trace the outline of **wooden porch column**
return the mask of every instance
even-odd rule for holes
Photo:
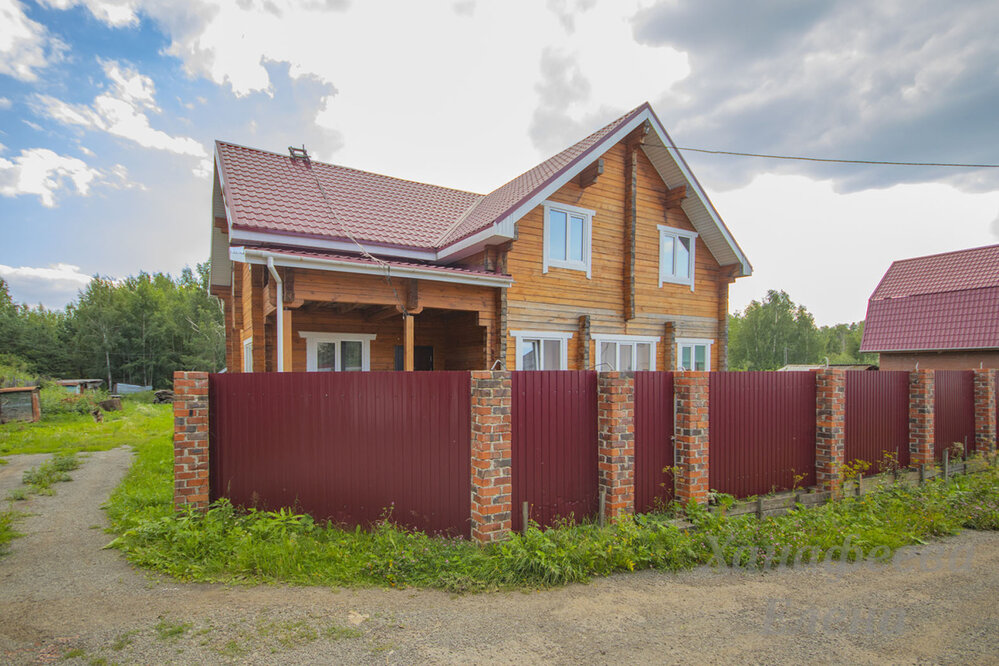
[[[282,313],[283,319],[283,337],[281,353],[283,358],[283,367],[285,372],[293,372],[292,333],[292,310],[285,308]]]
[[[404,333],[403,338],[404,360],[404,371],[414,371],[414,316],[409,314],[403,314]]]

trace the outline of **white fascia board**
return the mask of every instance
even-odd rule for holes
[[[501,220],[496,226],[501,229],[509,227],[511,238],[513,227],[516,222],[547,199],[551,194],[555,192],[577,175],[593,161],[586,159],[579,159],[578,163],[572,168],[566,171],[542,190]],[[643,111],[630,122],[623,125],[617,130],[590,148],[586,155],[602,155],[608,147],[615,145],[622,140],[633,130],[644,122],[648,117],[648,111]]]
[[[717,226],[723,237],[738,259],[742,269],[742,276],[752,275],[752,266],[738,245],[721,219],[716,210],[671,139],[654,114],[647,110],[638,116],[644,120],[649,120],[651,126],[667,151],[683,174],[689,187],[694,191],[700,202]]]
[[[385,276],[384,267],[376,265],[364,264],[348,261],[307,257],[300,257],[237,246],[230,248],[230,258],[234,261],[253,264],[266,264],[268,258],[273,258],[274,265],[349,273]],[[460,274],[452,274],[420,268],[391,266],[390,275],[401,278],[410,278],[469,285],[506,288],[512,284],[513,278]]]
[[[508,332],[510,336],[516,338],[533,338],[556,339],[567,340],[573,338],[575,334],[571,332],[551,331],[525,330],[512,330]]]

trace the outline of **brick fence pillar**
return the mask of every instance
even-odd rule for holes
[[[997,419],[996,394],[998,370],[980,369],[975,371],[974,382],[975,408],[975,451],[980,454],[993,454],[996,450]]]
[[[685,503],[692,500],[699,503],[707,502],[709,490],[709,372],[682,372],[674,374],[675,412],[675,431],[674,446],[677,471],[675,476],[676,500]]]
[[[910,464],[915,465],[933,465],[935,461],[934,418],[935,377],[933,370],[918,370],[910,372],[909,391],[909,430]]]
[[[208,508],[209,499],[208,372],[174,372],[174,504],[177,509],[186,506],[198,509]]]
[[[819,490],[836,494],[840,491],[841,480],[840,473],[845,461],[845,372],[841,370],[825,369],[816,371],[816,480]]]
[[[598,377],[598,487],[606,493],[605,516],[613,520],[620,516],[633,514],[635,503],[635,480],[634,375],[630,372],[599,372]]]
[[[472,371],[471,376],[471,537],[482,543],[503,540],[512,528],[512,466],[511,373],[503,371]]]

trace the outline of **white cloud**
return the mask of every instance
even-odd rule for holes
[[[124,0],[115,2],[104,0],[40,0],[42,4],[58,9],[64,10],[76,6],[85,6],[94,17],[112,27],[121,27],[135,24],[138,20],[135,4],[129,0]]]
[[[202,144],[190,137],[174,136],[152,127],[146,112],[159,113],[155,100],[155,86],[152,79],[114,61],[101,61],[110,85],[109,89],[96,97],[91,105],[68,103],[48,95],[34,95],[34,102],[39,111],[60,123],[98,130],[132,141],[141,146],[199,158],[198,165],[194,168],[195,175],[204,176],[206,169],[210,172],[210,157]]]
[[[17,0],[0,0],[0,75],[7,75],[20,80],[32,82],[37,80],[39,71],[60,58],[67,45],[49,34],[45,27],[27,17],[22,4]]]
[[[15,267],[0,264],[0,277],[8,284],[14,301],[31,305],[42,304],[51,309],[60,309],[76,298],[78,292],[90,282],[91,276],[81,273],[78,266],[65,263],[56,263],[44,268],[23,266]]]
[[[730,290],[730,309],[741,310],[752,300],[764,297],[768,289],[784,289],[794,301],[807,307],[822,325],[862,320],[865,316],[867,300],[892,260],[996,243],[991,227],[999,206],[999,192],[970,194],[946,184],[903,184],[884,189],[843,194],[835,192],[833,180],[817,181],[802,176],[762,175],[743,188],[710,195],[754,267],[754,276],[737,280]]]
[[[0,110],[8,110],[12,107],[13,103],[9,98],[5,97],[0,97]]]
[[[56,195],[59,191],[71,189],[84,196],[88,195],[92,185],[103,180],[104,174],[99,170],[94,168],[77,158],[61,155],[44,148],[35,148],[21,151],[20,155],[10,160],[0,158],[0,196],[13,197],[27,194],[38,195],[43,206],[54,207]]]

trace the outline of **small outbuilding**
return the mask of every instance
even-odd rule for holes
[[[62,379],[55,382],[72,393],[79,394],[85,392],[99,389],[102,385],[104,380],[100,379]]]
[[[39,386],[29,386],[27,387],[20,387],[0,388],[0,424],[12,421],[19,421],[36,422],[40,420]]]
[[[896,261],[891,266],[869,299],[861,352],[875,352],[880,354],[880,368],[884,370],[999,368],[999,245],[981,247]]]

